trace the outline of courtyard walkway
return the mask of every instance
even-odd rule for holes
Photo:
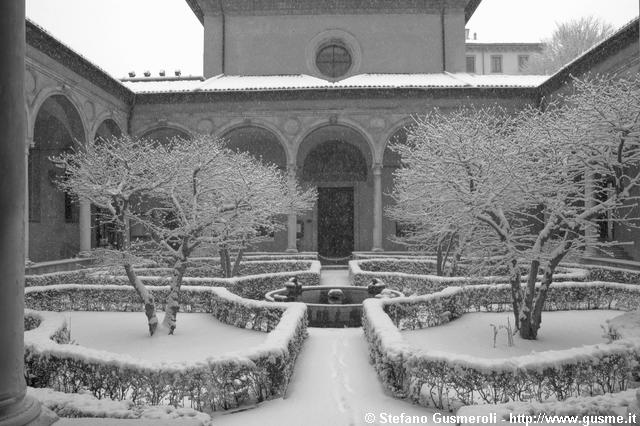
[[[320,276],[320,286],[348,286],[352,284],[349,281],[349,274],[348,269],[326,269],[322,268]]]
[[[389,395],[381,384],[373,367],[369,362],[368,348],[361,328],[309,328],[309,335],[300,354],[285,398],[266,402],[255,408],[237,412],[215,415],[213,424],[228,426],[254,425],[277,426],[351,426],[373,424],[382,424],[380,414],[385,413],[396,415],[403,413],[418,416],[425,415],[430,416],[433,411],[397,399]],[[350,285],[347,269],[322,269],[320,286],[345,286]],[[364,417],[370,413],[375,416],[375,420],[367,422]]]
[[[430,416],[434,411],[391,397],[383,387],[373,367],[369,362],[368,348],[361,328],[309,328],[309,335],[298,358],[289,387],[284,398],[264,402],[257,406],[224,413],[213,413],[213,424],[223,426],[354,426],[389,423],[382,420],[381,414],[421,416]],[[321,271],[321,286],[342,286],[349,285],[348,269],[329,269]],[[129,421],[115,420],[91,420],[91,424],[108,426],[115,425],[126,425],[139,426],[172,424],[188,426],[197,424],[188,420],[173,423],[148,420]],[[90,419],[63,419],[59,425],[80,426]]]
[[[371,424],[382,424],[380,414],[387,413],[399,416],[402,413],[418,416],[430,416],[434,411],[393,398],[387,393],[380,382],[373,367],[369,363],[368,348],[361,328],[330,329],[316,328],[309,328],[309,335],[300,354],[285,398],[266,402],[255,408],[239,412],[214,415],[214,425],[233,426],[261,425],[268,426],[355,426]],[[376,416],[373,422],[365,422],[365,416],[368,412]]]

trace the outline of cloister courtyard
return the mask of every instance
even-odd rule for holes
[[[464,28],[481,0],[335,2],[238,0],[186,0],[205,33],[203,77],[163,74],[114,78],[25,17],[24,1],[0,4],[0,228],[0,343],[0,425],[245,425],[490,424],[521,425],[567,423],[587,425],[640,424],[640,35],[637,17],[551,75],[480,74],[465,68]]]

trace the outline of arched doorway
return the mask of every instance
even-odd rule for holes
[[[372,158],[368,144],[362,135],[354,129],[339,125],[330,125],[315,130],[304,139],[298,153],[299,174],[303,184],[316,186],[318,190],[318,202],[312,218],[304,217],[305,225],[310,225],[313,232],[306,242],[307,248],[318,251],[320,258],[326,263],[345,263],[354,251],[366,249],[371,245],[372,209],[371,172]]]
[[[119,246],[119,238],[112,220],[111,215],[92,204],[91,209],[91,248],[102,248],[115,247]],[[122,136],[122,131],[115,121],[111,119],[105,119],[99,126],[96,131],[94,138],[94,144],[99,144],[103,141]]]
[[[50,159],[68,150],[81,148],[85,141],[85,135],[83,123],[75,107],[65,95],[53,95],[46,99],[37,113],[34,129],[34,145],[30,151],[28,165],[29,221],[29,258],[35,262],[67,258],[77,255],[79,248],[79,202],[73,197],[59,190],[54,183],[64,174],[64,170],[56,166]]]

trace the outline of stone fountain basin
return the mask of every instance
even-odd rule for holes
[[[367,287],[347,286],[303,286],[300,295],[294,301],[305,303],[307,307],[308,318],[310,327],[329,327],[333,328],[354,327],[361,327],[362,323],[361,319],[362,315],[362,303],[365,299],[376,296],[370,295]],[[329,304],[328,297],[329,290],[337,289],[341,290],[344,296],[342,304]],[[287,295],[287,289],[283,288],[267,293],[265,297],[268,301],[274,301],[274,295]],[[403,294],[394,290],[387,290],[394,297],[403,296]]]

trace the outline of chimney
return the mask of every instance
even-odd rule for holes
[[[136,75],[135,71],[130,71],[129,70],[128,75],[130,78],[134,78]]]
[[[476,40],[477,40],[477,34],[475,31],[473,34],[473,39]]]
[[[177,77],[181,76],[181,70],[177,69],[175,71],[175,76]]]
[[[164,77],[165,75],[165,70],[161,70],[160,69],[159,74],[160,77]]]
[[[470,36],[470,29],[466,29],[465,27],[465,40],[469,40]]]
[[[150,77],[151,76],[151,72],[147,70],[147,71],[144,72],[144,76],[146,77]]]

